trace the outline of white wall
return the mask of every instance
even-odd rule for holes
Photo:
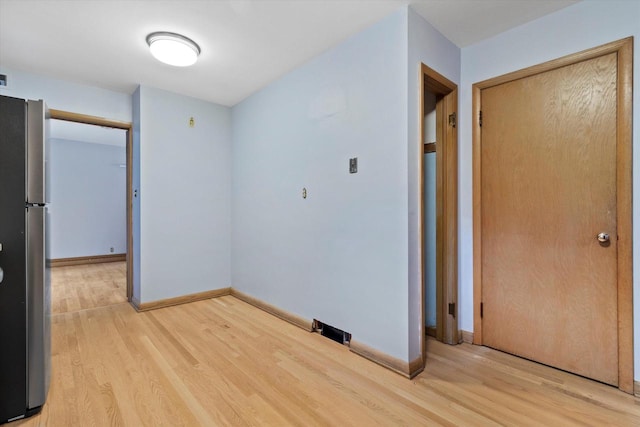
[[[633,141],[635,148],[640,142],[638,127],[640,120],[640,106],[638,85],[640,76],[640,1],[599,1],[593,0],[581,2],[462,50],[462,82],[460,96],[460,125],[459,129],[460,147],[460,252],[460,275],[461,279],[460,298],[460,328],[472,332],[473,325],[472,182],[472,126],[471,107],[472,97],[471,84],[629,36],[635,36],[634,61],[634,80],[636,84],[634,96],[634,121],[635,125]],[[634,235],[634,271],[640,271],[640,221],[640,150],[635,149],[633,157],[634,170],[633,203]],[[640,379],[640,304],[634,304],[635,379]],[[640,276],[636,274],[634,278],[634,295],[640,295]]]
[[[139,153],[140,170],[138,196],[134,201],[134,212],[139,212],[140,248],[138,257],[140,274],[137,291],[142,303],[231,286],[230,263],[231,138],[230,129],[230,109],[204,101],[149,87],[142,86],[134,93],[135,117],[140,121],[134,125],[134,152]],[[191,116],[195,121],[195,127],[188,126]]]
[[[407,70],[408,112],[407,167],[408,191],[408,291],[409,317],[408,321],[409,345],[409,355],[410,361],[421,356],[420,340],[421,296],[422,283],[421,272],[421,261],[423,256],[419,231],[421,218],[420,213],[421,203],[420,186],[421,176],[419,167],[420,157],[423,156],[422,139],[420,132],[420,95],[421,63],[425,64],[458,85],[460,78],[460,49],[447,39],[409,7],[408,12],[408,65]]]
[[[232,272],[234,288],[309,319],[314,318],[352,333],[354,339],[401,359],[407,360],[407,190],[406,9],[400,9],[378,23],[322,54],[233,107],[233,223]],[[359,173],[349,175],[348,166],[350,157],[358,157]],[[303,186],[308,189],[308,199],[301,198]]]
[[[126,168],[120,166],[126,163],[126,152],[124,146],[118,146],[60,139],[51,139],[50,172],[51,255],[52,259],[126,253]],[[126,135],[124,131],[119,131],[122,145],[126,142]]]

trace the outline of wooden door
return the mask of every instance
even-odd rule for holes
[[[458,246],[457,234],[458,188],[457,172],[458,160],[457,112],[458,108],[458,93],[457,88],[442,98],[437,110],[443,118],[439,121],[441,138],[445,150],[437,150],[436,154],[437,174],[436,184],[437,188],[436,226],[438,235],[436,252],[437,272],[437,286],[438,324],[437,331],[438,339],[449,344],[458,344],[460,341],[456,309],[458,296],[457,256]]]
[[[483,341],[486,345],[614,385],[618,384],[617,202],[616,171],[617,54],[612,53],[483,89],[481,95],[482,126],[481,169],[482,321]],[[597,238],[598,233],[608,234],[611,238],[602,244]]]
[[[421,97],[428,91],[436,96],[436,143],[423,144],[424,120],[421,120],[420,139],[421,151],[420,155],[421,197],[421,225],[420,230],[423,254],[426,246],[425,238],[424,179],[425,174],[424,153],[436,151],[436,329],[435,333],[438,340],[451,344],[458,344],[459,334],[457,316],[458,260],[458,219],[457,214],[458,186],[457,182],[458,170],[457,114],[458,100],[457,85],[426,65],[421,63]],[[426,296],[425,277],[425,260],[423,256],[421,269],[422,283],[420,334],[423,363],[426,359],[425,320],[425,300]],[[420,117],[425,118],[424,98],[420,98]]]

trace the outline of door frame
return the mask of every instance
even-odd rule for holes
[[[126,130],[126,219],[126,231],[127,235],[126,261],[127,272],[126,277],[126,297],[130,303],[133,295],[133,231],[132,180],[132,160],[133,156],[132,145],[132,124],[129,122],[117,121],[94,116],[53,109],[49,109],[51,119],[53,119],[119,129]]]
[[[419,131],[420,163],[420,225],[421,257],[420,336],[423,362],[426,361],[426,309],[425,298],[426,294],[425,275],[425,232],[424,228],[425,212],[424,175],[425,177],[424,154],[433,150],[434,146],[424,141],[424,95],[426,90],[436,95],[436,139],[435,143],[436,161],[436,331],[436,339],[449,344],[458,344],[460,340],[457,317],[458,309],[458,188],[457,85],[421,62],[420,83],[420,127]],[[453,120],[449,119],[453,113]]]
[[[613,53],[617,53],[617,92],[616,185],[618,251],[617,272],[618,328],[618,386],[620,390],[633,394],[634,390],[633,355],[633,294],[632,271],[633,266],[632,253],[632,165],[633,51],[633,36],[603,45],[480,82],[473,85],[473,99],[472,103],[473,119],[472,131],[473,151],[473,251],[474,325],[473,344],[482,345],[482,318],[481,314],[482,292],[482,227],[481,208],[482,204],[481,185],[481,129],[482,121],[481,102],[482,90],[515,80],[542,73],[583,61]]]

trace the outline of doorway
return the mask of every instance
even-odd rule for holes
[[[633,393],[631,168],[632,42],[629,38],[483,82],[474,85],[474,343],[488,346],[616,386],[629,393]]]
[[[422,285],[421,305],[422,307],[421,332],[423,361],[426,360],[426,334],[430,335],[443,342],[450,344],[458,344],[460,339],[457,318],[457,296],[458,292],[457,273],[458,238],[457,213],[458,188],[457,181],[458,166],[457,151],[457,85],[422,63],[420,77],[421,151],[420,155],[421,197]]]
[[[125,157],[126,159],[124,165],[115,165],[119,167],[124,166],[126,177],[126,253],[125,257],[126,271],[126,297],[127,301],[131,302],[132,295],[133,275],[133,250],[132,227],[132,128],[131,123],[111,120],[98,117],[75,113],[52,109],[50,109],[50,118],[62,121],[99,126],[107,128],[124,130],[126,134]],[[101,258],[104,261],[109,261],[109,255]],[[114,270],[114,268],[108,269],[109,270]]]

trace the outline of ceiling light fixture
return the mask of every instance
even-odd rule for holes
[[[151,54],[160,61],[170,65],[183,67],[193,65],[196,61],[201,51],[199,46],[195,42],[188,38],[179,34],[168,32],[155,32],[150,34],[145,38],[150,48]]]

